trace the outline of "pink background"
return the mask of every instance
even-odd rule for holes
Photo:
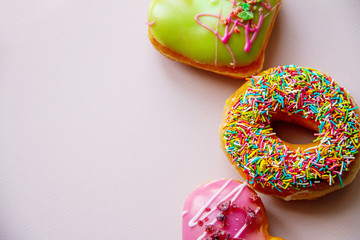
[[[159,54],[148,41],[146,19],[149,1],[115,0],[20,0],[1,2],[0,8],[0,239],[9,240],[70,240],[155,239],[160,240],[181,239],[181,215],[183,203],[188,193],[204,182],[223,177],[240,178],[227,160],[219,146],[218,132],[224,101],[244,82],[206,72],[171,61]],[[355,99],[360,100],[359,69],[360,43],[360,1],[288,0],[283,3],[266,52],[265,68],[286,64],[295,64],[319,69],[332,75],[339,84],[350,90]],[[350,186],[336,193],[314,201],[287,202],[262,195],[270,221],[270,233],[289,240],[318,239],[357,239],[360,232],[360,176]]]

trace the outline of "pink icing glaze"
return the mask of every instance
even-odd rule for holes
[[[217,234],[220,240],[226,239],[231,240],[239,239],[258,240],[267,239],[268,233],[261,232],[267,229],[261,227],[262,225],[267,224],[267,220],[263,204],[257,194],[245,184],[231,179],[222,179],[201,186],[194,190],[185,201],[183,215],[183,240],[211,240]]]

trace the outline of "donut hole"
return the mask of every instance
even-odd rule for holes
[[[281,120],[273,120],[270,125],[278,138],[289,143],[296,144],[305,144],[312,143],[316,138],[315,133],[317,133],[317,131],[310,129],[299,124],[285,121]]]

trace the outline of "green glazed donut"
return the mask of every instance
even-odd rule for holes
[[[243,78],[261,71],[264,59],[265,50],[277,13],[281,4],[281,0],[152,0],[150,5],[148,19],[149,30],[148,31],[149,38],[157,50],[171,59],[176,60],[194,66],[221,74],[237,78]]]

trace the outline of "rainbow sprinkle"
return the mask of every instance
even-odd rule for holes
[[[279,191],[290,188],[299,189],[313,186],[327,180],[330,186],[338,182],[343,186],[341,177],[344,171],[348,170],[350,163],[354,161],[359,147],[359,115],[354,111],[358,108],[354,103],[348,93],[329,76],[317,70],[291,65],[271,69],[258,76],[253,76],[249,82],[249,88],[237,100],[228,115],[227,121],[223,127],[223,137],[226,151],[232,156],[232,160],[248,177],[248,183],[255,185],[259,184],[264,187],[270,187]],[[291,150],[278,139],[270,126],[271,115],[280,111],[289,115],[296,114],[310,121],[315,121],[319,128],[319,132],[315,134],[317,138],[313,141],[318,144],[314,147],[306,149],[299,148]]]

